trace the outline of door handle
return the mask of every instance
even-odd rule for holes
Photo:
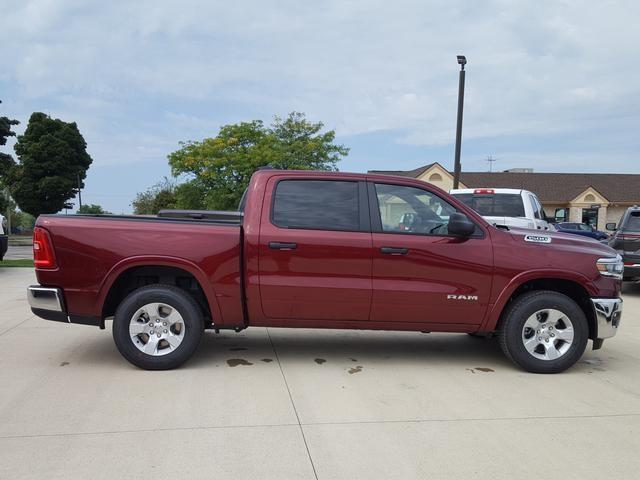
[[[270,249],[283,250],[294,250],[297,248],[297,244],[295,243],[279,242],[269,242],[269,247]]]
[[[398,255],[406,255],[408,252],[408,248],[396,247],[381,247],[379,251],[383,254]]]

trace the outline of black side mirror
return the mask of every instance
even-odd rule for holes
[[[607,223],[605,226],[606,230],[613,231],[617,230],[616,229],[616,223],[614,222],[612,223]]]
[[[451,214],[448,225],[448,233],[452,235],[461,236],[469,236],[474,233],[476,226],[465,214],[457,212]]]

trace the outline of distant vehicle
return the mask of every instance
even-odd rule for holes
[[[512,227],[545,230],[553,230],[536,195],[528,190],[500,188],[478,188],[474,189],[453,189],[449,193],[480,214],[491,224]]]
[[[614,223],[607,223],[606,228],[614,232],[609,241],[609,245],[616,250],[622,256],[624,264],[624,280],[640,280],[640,207],[635,206],[629,208],[622,217],[618,226]]]
[[[560,222],[555,225],[557,232],[568,233],[583,236],[595,239],[602,242],[608,242],[609,236],[607,233],[597,230],[590,225],[576,222]]]
[[[6,235],[7,231],[7,222],[5,217],[0,213],[0,261],[2,261],[5,254],[8,248],[8,236]]]

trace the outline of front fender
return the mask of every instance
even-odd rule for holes
[[[570,281],[576,283],[585,289],[590,296],[596,296],[597,290],[589,278],[577,272],[553,269],[537,269],[523,272],[511,279],[507,285],[500,291],[494,303],[489,306],[489,312],[480,330],[481,331],[491,331],[495,330],[501,315],[510,298],[519,287],[530,281],[548,279]]]

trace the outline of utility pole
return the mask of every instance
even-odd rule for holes
[[[498,160],[494,158],[490,155],[488,155],[485,161],[488,162],[489,166],[489,172],[492,172],[492,164]]]
[[[462,55],[457,55],[457,62],[462,66],[459,75],[459,83],[458,102],[457,117],[456,140],[455,149],[454,172],[453,188],[456,189],[459,187],[459,183],[461,170],[460,156],[461,150],[461,142],[463,113],[464,93],[465,77],[465,66],[467,62],[466,57]]]
[[[82,207],[81,189],[81,185],[80,176],[78,172],[77,177],[78,189],[78,193],[79,209],[83,208]]]

